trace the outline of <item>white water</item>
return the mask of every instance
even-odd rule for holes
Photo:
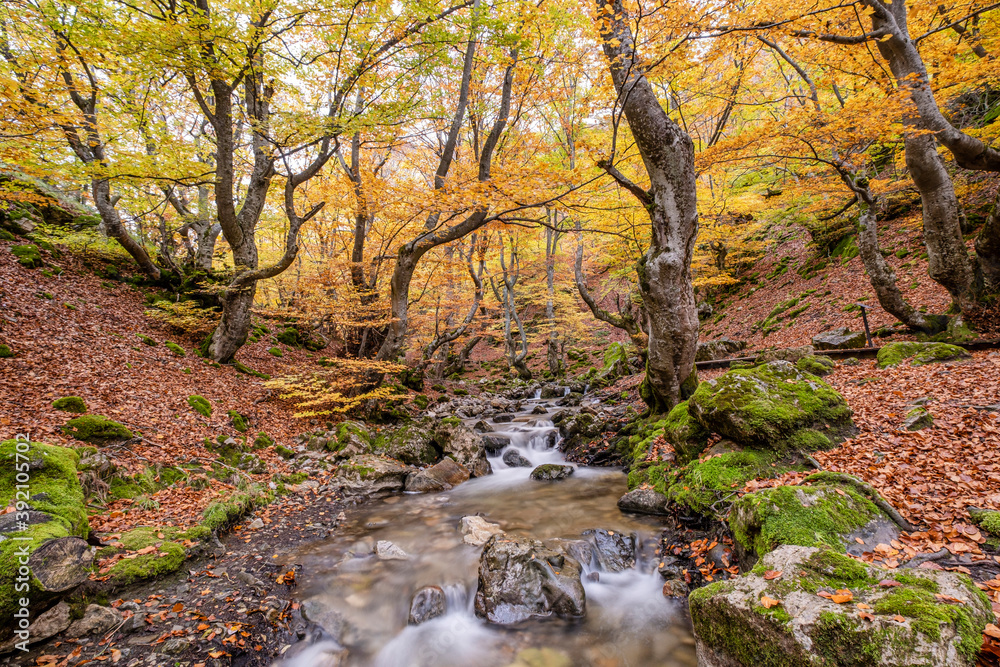
[[[514,663],[519,651],[529,648],[557,650],[569,658],[571,665],[610,667],[654,666],[675,667],[696,665],[693,642],[680,610],[661,596],[662,579],[654,573],[655,563],[638,561],[637,568],[619,573],[604,572],[596,562],[583,563],[588,615],[582,620],[537,619],[512,627],[493,626],[474,616],[474,601],[481,548],[464,544],[458,528],[462,516],[479,513],[511,534],[545,540],[556,538],[579,539],[584,530],[602,528],[649,537],[658,534],[656,519],[620,514],[615,501],[626,489],[624,476],[619,470],[578,467],[570,478],[552,482],[530,481],[531,468],[544,463],[566,464],[562,453],[552,445],[558,440],[558,431],[546,415],[521,414],[514,422],[493,425],[497,434],[506,435],[532,466],[511,468],[502,462],[502,452],[490,459],[495,474],[471,480],[444,494],[394,496],[351,511],[341,533],[298,554],[295,560],[303,564],[299,594],[310,618],[331,631],[349,650],[347,665],[361,667],[501,667]],[[407,626],[410,598],[421,586],[440,585],[447,595],[447,613],[417,626]],[[381,561],[369,555],[376,540],[390,540],[412,556],[406,561]],[[303,652],[290,663],[295,667],[314,667],[317,663]],[[600,579],[592,582],[587,575],[596,570]]]

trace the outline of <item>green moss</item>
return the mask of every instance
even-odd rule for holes
[[[240,414],[238,411],[231,410],[226,414],[230,417],[231,424],[238,432],[243,433],[247,431],[249,426],[247,418]]]
[[[812,571],[810,578],[816,580],[817,588],[821,586],[836,589],[855,589],[870,586],[877,582],[876,578],[872,576],[865,565],[845,554],[830,550],[822,550],[811,557],[808,562],[808,569]]]
[[[1000,537],[1000,512],[992,510],[985,510],[974,508],[969,508],[969,513],[973,523],[988,533],[995,536]]]
[[[292,347],[296,347],[300,346],[300,340],[299,333],[295,328],[289,327],[275,335],[275,339],[279,342]]]
[[[850,487],[817,485],[813,486],[783,486],[747,494],[734,502],[729,517],[729,524],[735,540],[747,550],[760,557],[777,547],[784,544],[814,547],[827,546],[843,548],[845,536],[878,516],[879,512],[872,502]]]
[[[143,334],[135,334],[145,345],[150,346],[157,346],[157,341],[151,337]]]
[[[75,396],[68,396],[54,400],[52,406],[56,409],[62,411],[74,413],[86,413],[87,409],[84,401],[82,398]]]
[[[258,505],[267,500],[267,495],[262,492],[257,485],[253,485],[248,492],[235,494],[225,501],[216,501],[212,503],[204,510],[203,515],[202,525],[214,531],[225,527],[234,522]]]
[[[277,347],[273,347],[268,350],[268,351],[272,356],[277,357],[283,357],[283,353],[281,349]]]
[[[9,231],[0,229],[0,240],[7,241],[15,241],[16,237]]]
[[[207,418],[211,417],[212,409],[210,402],[202,396],[196,395],[192,395],[188,397],[187,401],[190,407],[203,416]]]
[[[11,253],[16,257],[18,262],[23,266],[27,268],[40,268],[43,264],[40,252],[38,246],[31,244],[25,245],[15,245],[10,247]]]
[[[829,612],[822,612],[810,633],[815,653],[824,659],[827,664],[839,667],[866,667],[879,664],[885,647],[891,644],[890,635],[896,634],[887,630],[876,630],[867,628],[857,619]]]
[[[458,426],[462,423],[459,417],[451,416],[446,418],[442,419],[440,423],[447,426]]]
[[[818,377],[801,371],[786,362],[772,362],[752,368],[732,370],[717,379],[703,382],[690,400],[690,413],[705,427],[743,445],[761,447],[782,451],[795,444],[787,441],[797,431],[807,428],[821,428],[832,436],[851,430],[851,410],[841,395]]]
[[[679,463],[684,464],[694,459],[703,452],[707,445],[709,433],[699,422],[692,417],[688,408],[688,401],[683,401],[674,407],[668,414],[663,424],[663,434],[667,441],[673,445]]]
[[[290,459],[295,456],[295,452],[292,450],[279,444],[274,447],[276,452],[284,459]]]
[[[811,374],[821,377],[827,375],[833,371],[835,366],[834,362],[828,357],[816,355],[811,355],[800,358],[795,364],[798,369]]]
[[[964,605],[954,605],[939,601],[931,591],[922,588],[900,587],[894,589],[886,596],[875,602],[873,610],[876,614],[893,615],[900,615],[912,620],[913,627],[932,641],[939,641],[941,637],[941,627],[947,625],[954,625],[960,637],[958,649],[962,656],[971,662],[976,661],[982,642],[982,631],[985,624],[978,622]]]
[[[133,433],[127,428],[119,423],[99,415],[85,415],[68,421],[62,430],[68,435],[78,440],[95,444],[101,444],[115,440],[126,440],[133,437]]]
[[[256,449],[266,448],[274,445],[275,441],[269,435],[264,432],[259,432],[256,437],[252,446]]]
[[[166,348],[167,348],[176,355],[181,357],[186,356],[185,350],[179,345],[170,341],[166,341],[164,344]]]
[[[183,546],[174,542],[165,541],[154,552],[120,560],[106,573],[109,578],[116,586],[126,586],[136,582],[154,578],[180,569],[186,558]]]
[[[26,547],[29,554],[50,539],[72,536],[86,538],[89,532],[86,507],[83,491],[77,476],[78,453],[72,449],[39,443],[29,443],[7,440],[0,443],[0,507],[8,507],[27,498],[30,507],[51,517],[48,521],[29,525],[26,530],[8,532],[0,543],[0,613],[6,618],[16,610],[18,598],[24,596],[36,601],[43,600],[43,593],[37,581],[31,578],[28,591],[15,591],[15,576],[19,562],[14,552]],[[19,479],[17,467],[27,463],[27,470],[20,471],[28,480]]]
[[[887,344],[879,350],[877,355],[878,367],[884,368],[898,365],[908,359],[912,359],[911,366],[919,366],[937,362],[941,362],[969,356],[963,348],[945,343],[896,342]]]
[[[467,389],[461,388],[456,388],[453,392],[455,396],[465,396],[469,395],[469,391]]]
[[[429,404],[429,400],[427,396],[422,394],[417,394],[413,399],[413,403],[417,408],[422,410],[427,408]]]
[[[676,471],[675,480],[667,486],[668,480],[664,480],[664,488],[656,488],[673,502],[687,507],[698,514],[724,514],[742,486],[752,479],[773,477],[788,471],[788,466],[778,464],[779,457],[773,452],[746,450],[713,456],[705,460],[694,461]]]
[[[271,376],[269,374],[257,371],[235,360],[232,361],[232,365],[237,372],[249,375],[263,379],[269,380]]]
[[[5,344],[0,344],[0,358],[13,358],[15,355],[9,346]]]

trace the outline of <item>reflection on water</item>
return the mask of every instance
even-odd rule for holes
[[[599,528],[654,537],[659,524],[653,518],[620,514],[615,502],[626,490],[625,478],[619,470],[578,468],[572,477],[551,483],[529,480],[530,468],[510,468],[501,461],[502,452],[490,459],[495,474],[468,482],[447,493],[388,497],[349,512],[341,531],[328,541],[313,544],[295,556],[303,565],[299,594],[308,617],[334,633],[349,650],[348,665],[379,667],[501,667],[514,663],[518,652],[528,648],[554,650],[567,656],[569,661],[547,661],[545,666],[593,665],[603,667],[696,665],[693,642],[680,609],[662,597],[660,575],[650,573],[656,564],[639,562],[637,568],[618,573],[599,572],[596,582],[586,576],[599,565],[583,563],[588,616],[580,621],[532,620],[512,628],[489,625],[473,615],[480,549],[463,543],[459,527],[461,517],[478,513],[511,534],[539,539],[579,538],[585,530]],[[553,445],[559,434],[545,415],[521,415],[512,423],[494,425],[534,465],[566,462]],[[407,626],[410,599],[419,588],[431,585],[443,587],[447,597],[447,614],[416,626]],[[371,554],[376,541],[389,540],[410,555],[408,560],[380,560]]]

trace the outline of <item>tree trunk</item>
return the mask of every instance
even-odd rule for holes
[[[160,270],[153,262],[143,246],[132,237],[125,228],[110,195],[110,182],[106,179],[95,179],[92,183],[92,192],[95,204],[101,218],[106,234],[117,241],[136,262],[140,270],[153,280],[159,280],[161,276]]]
[[[907,137],[904,142],[906,163],[913,181],[921,196],[924,239],[928,255],[928,271],[931,278],[943,286],[962,310],[975,307],[982,282],[971,259],[961,232],[960,211],[952,180],[938,154],[933,137],[927,134]]]
[[[234,280],[222,295],[222,316],[213,334],[209,349],[209,357],[220,363],[229,363],[247,340],[251,324],[251,311],[256,291],[257,280],[244,284]],[[256,270],[258,262],[256,245],[252,240],[240,247],[233,248],[234,262],[236,266],[248,270]]]
[[[554,289],[555,256],[560,232],[547,227],[545,231],[546,237],[546,284],[547,288],[546,315],[549,326],[549,332],[547,344],[547,361],[549,370],[552,375],[557,377],[563,374],[562,360],[560,355],[559,334],[555,320]],[[555,216],[550,214],[550,220],[554,220]]]
[[[976,239],[975,246],[987,293],[995,296],[1000,293],[1000,193]]]
[[[630,181],[609,162],[600,165],[624,187],[634,194],[647,210],[652,227],[651,246],[638,266],[640,291],[649,317],[649,337],[646,376],[641,393],[653,412],[667,411],[681,401],[695,380],[694,367],[699,324],[692,285],[690,268],[698,226],[693,143],[689,135],[666,115],[644,75],[637,57],[628,17],[621,0],[606,4],[604,0],[596,0],[603,45],[618,96],[650,179],[650,189],[646,191]]]

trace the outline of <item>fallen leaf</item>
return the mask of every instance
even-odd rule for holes
[[[773,580],[778,578],[782,576],[783,572],[774,570],[769,570],[764,573],[764,580]]]
[[[984,630],[984,634],[996,639],[1000,639],[1000,627],[994,624],[988,624]]]
[[[781,600],[775,599],[765,595],[760,598],[760,604],[765,608],[769,609],[781,604]]]
[[[830,599],[835,603],[840,604],[848,602],[853,600],[853,594],[850,590],[846,589],[839,589],[836,594],[832,595]]]

